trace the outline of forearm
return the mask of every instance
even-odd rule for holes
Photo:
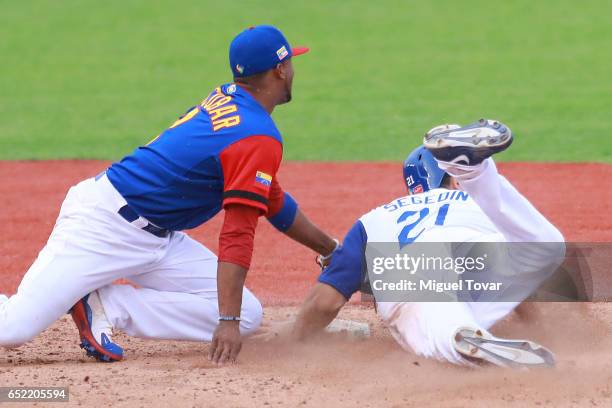
[[[242,346],[241,334],[239,329],[240,323],[239,319],[242,305],[242,295],[244,283],[246,277],[247,269],[234,263],[219,261],[217,269],[217,286],[220,322],[215,330],[209,350],[208,355],[209,360],[216,364],[224,364],[227,362],[235,362],[238,354]]]
[[[217,270],[217,286],[218,294],[219,316],[230,316],[239,317],[241,310],[242,296],[244,284],[247,272],[247,269],[236,264],[225,262],[219,262]]]
[[[285,231],[285,234],[294,240],[304,245],[318,253],[325,256],[330,254],[336,247],[336,242],[328,235],[314,224],[298,209],[295,219],[290,228]]]
[[[244,283],[251,260],[253,249],[255,229],[259,215],[258,209],[242,205],[232,204],[227,207],[224,222],[219,240],[219,259],[217,269],[217,282],[219,306],[219,312],[221,316],[240,316],[242,295]]]
[[[334,320],[340,310],[346,301],[343,295],[330,286],[322,283],[317,283],[304,302],[298,314],[292,330],[292,337],[297,340],[303,340],[321,331]]]

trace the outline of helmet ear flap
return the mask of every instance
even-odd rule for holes
[[[438,167],[438,165],[432,154],[422,146],[413,150],[404,162],[403,171],[404,181],[410,194],[416,194],[428,191],[440,187],[444,176],[446,173]]]

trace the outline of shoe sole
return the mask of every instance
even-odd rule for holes
[[[551,368],[555,366],[555,361],[554,354],[546,348],[534,342],[527,340],[512,340],[496,338],[480,330],[471,328],[464,327],[457,330],[454,339],[455,349],[470,360],[475,359],[483,360],[502,367],[519,368]]]
[[[70,311],[71,316],[76,325],[79,332],[81,342],[80,347],[85,350],[88,356],[93,357],[102,362],[111,362],[123,360],[123,356],[112,353],[102,347],[94,338],[89,325],[87,316],[87,312],[82,300],[80,300]]]
[[[424,146],[439,160],[449,162],[455,162],[459,159],[467,162],[468,165],[476,165],[492,155],[503,151],[509,147],[513,141],[513,135],[509,128],[499,122],[482,119],[479,121],[459,129],[451,129],[425,136],[424,141]],[[497,133],[496,135],[486,134],[480,137],[479,134],[483,132],[477,129],[492,129]]]

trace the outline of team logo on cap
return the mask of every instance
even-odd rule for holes
[[[238,64],[237,64],[235,68],[237,69],[235,70],[241,74],[244,72],[244,67],[242,65]]]
[[[279,59],[280,60],[282,60],[289,55],[287,54],[289,54],[285,46],[283,46],[276,51],[278,52],[276,52]]]

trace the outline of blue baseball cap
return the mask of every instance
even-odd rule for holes
[[[310,48],[302,47],[291,48],[288,42],[280,30],[274,26],[266,25],[262,25],[247,28],[234,38],[230,45],[229,54],[230,67],[235,78],[240,77],[245,77],[266,71],[274,67],[278,64],[292,57],[308,52]]]

